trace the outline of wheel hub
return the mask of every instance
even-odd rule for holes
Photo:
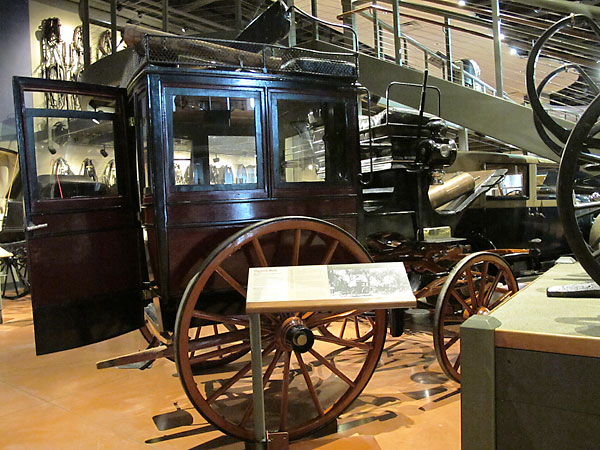
[[[314,336],[312,332],[299,317],[290,317],[283,322],[277,333],[277,339],[278,343],[283,349],[296,351],[302,353],[309,351],[312,347],[314,343]]]

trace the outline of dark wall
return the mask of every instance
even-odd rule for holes
[[[29,0],[20,0],[18,1],[4,1],[0,7],[0,140],[12,140],[15,134],[12,80],[12,75],[32,76],[30,50]]]

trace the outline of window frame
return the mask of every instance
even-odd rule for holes
[[[264,90],[255,88],[215,88],[199,86],[195,87],[184,87],[166,86],[163,90],[163,99],[165,106],[166,133],[164,141],[166,165],[165,170],[167,190],[171,193],[183,193],[201,192],[217,196],[238,193],[242,191],[256,192],[265,190],[264,169],[264,143],[263,106]],[[174,99],[177,95],[188,96],[197,96],[230,97],[247,99],[254,98],[254,111],[257,183],[205,185],[175,185],[174,131],[173,127]]]
[[[273,190],[276,195],[294,195],[300,192],[305,192],[308,188],[314,194],[342,194],[354,192],[357,172],[356,161],[358,157],[358,149],[351,139],[352,133],[345,133],[344,152],[344,160],[348,162],[347,171],[348,178],[346,182],[333,181],[313,182],[309,181],[301,182],[291,182],[283,181],[280,164],[278,100],[289,100],[307,102],[335,102],[344,105],[346,125],[351,129],[353,122],[355,127],[358,127],[357,118],[357,112],[353,106],[352,96],[356,93],[343,93],[319,92],[313,91],[300,94],[288,90],[270,89],[269,102],[272,122],[271,141],[273,156],[272,172],[273,180]]]

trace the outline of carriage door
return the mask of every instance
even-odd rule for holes
[[[142,285],[142,247],[134,147],[127,137],[128,123],[125,112],[126,94],[124,89],[77,83],[14,77],[14,88],[19,147],[19,158],[24,191],[29,272],[35,329],[36,353],[42,354],[73,348],[111,338],[138,328],[143,324]]]

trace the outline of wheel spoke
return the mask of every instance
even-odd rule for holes
[[[494,301],[494,303],[486,307],[490,310],[490,311],[494,309],[502,303],[509,297],[514,293],[511,291],[509,291],[498,299]]]
[[[212,403],[251,370],[251,361],[245,365],[239,371],[217,390],[206,399],[207,403]],[[263,358],[271,352],[275,348],[275,343],[271,343],[268,347],[263,350],[262,356]]]
[[[358,316],[356,316],[353,318],[355,327],[356,339],[360,339],[361,337],[359,327]]]
[[[468,310],[471,315],[473,315],[474,314],[474,310],[465,301],[458,293],[455,289],[453,289],[449,291],[453,297],[466,309]]]
[[[201,319],[222,323],[226,323],[234,325],[249,326],[249,319],[238,316],[226,316],[199,310],[194,310],[191,315],[196,318]]]
[[[214,336],[202,337],[198,339],[190,340],[188,344],[188,351],[193,351],[226,344],[238,341],[248,341],[249,337],[249,333],[248,329],[243,329],[241,330],[231,331]]]
[[[341,328],[341,330],[339,336],[340,339],[343,339],[344,334],[348,319],[349,318],[344,318]]]
[[[288,407],[288,392],[289,388],[290,368],[291,352],[285,352],[284,364],[283,373],[283,379],[281,394],[281,401],[280,424],[280,431],[287,431]]]
[[[454,368],[454,370],[458,372],[458,370],[460,366],[460,354],[459,354],[455,362],[452,367]]]
[[[330,313],[319,314],[315,314],[306,322],[306,326],[310,328],[319,327],[317,326],[326,325],[332,322],[343,319],[352,317],[362,313],[361,311],[355,310],[340,313],[331,315]]]
[[[354,347],[359,348],[365,350],[370,350],[372,345],[364,343],[350,340],[338,338],[334,336],[323,336],[315,335],[314,338],[321,341],[339,345],[343,347]]]
[[[202,362],[206,361],[212,358],[222,358],[223,356],[237,352],[250,350],[250,343],[242,343],[223,348],[220,345],[215,351],[208,352],[194,357],[195,351],[190,356],[190,364],[193,365]]]
[[[444,344],[444,349],[447,350],[453,345],[460,339],[460,335],[458,334],[457,334],[451,338],[448,342]]]
[[[261,244],[258,238],[256,238],[252,240],[252,244],[262,267],[268,267],[269,265],[264,254],[264,252]]]
[[[339,241],[335,240],[330,244],[326,254],[321,263],[323,265],[328,265],[330,262],[339,244]]]
[[[336,367],[331,363],[327,360],[314,349],[310,349],[309,352],[320,362],[332,372],[349,385],[349,386],[354,387],[355,385],[353,381],[351,380]]]
[[[465,276],[467,281],[471,302],[474,307],[476,307],[477,301],[477,297],[473,280],[473,275],[471,270],[470,267],[467,267],[465,272]]]
[[[490,285],[489,289],[485,296],[483,301],[482,306],[487,307],[489,303],[494,292],[495,292],[498,285],[501,277],[503,276],[503,273],[500,269],[498,273],[495,277],[493,281]]]
[[[485,261],[481,274],[480,280],[479,293],[478,304],[482,306],[486,288],[486,283],[488,275],[489,263],[489,261]]]
[[[221,277],[245,298],[247,295],[246,289],[236,280],[224,269],[219,265],[215,270]]]
[[[293,252],[291,265],[293,266],[297,266],[299,262],[300,245],[301,237],[301,229],[297,228],[294,232],[294,237]]]
[[[277,349],[275,354],[266,371],[263,377],[262,383],[264,388],[268,382],[283,352],[281,349]],[[253,397],[250,397],[247,401],[248,406],[247,406],[244,414],[241,421],[238,425],[244,427],[253,411]]]
[[[324,416],[324,411],[312,382],[305,363],[304,362],[300,353],[294,350],[294,353],[298,362],[306,384],[316,409],[319,416],[320,417]]]

